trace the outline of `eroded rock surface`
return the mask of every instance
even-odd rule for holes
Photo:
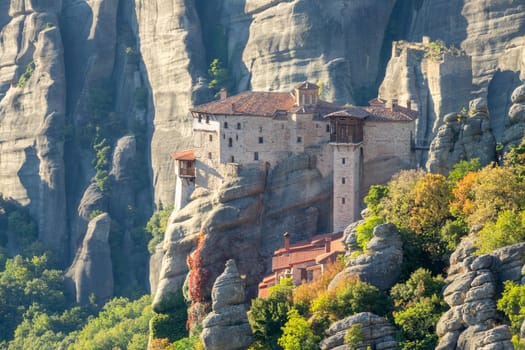
[[[426,166],[429,171],[433,173],[438,173],[447,174],[457,162],[464,160],[470,160],[474,158],[478,158],[482,167],[496,160],[496,142],[491,130],[489,113],[486,101],[481,98],[470,101],[468,113],[460,112],[445,114],[445,124],[440,127],[436,136],[430,145],[429,158]]]
[[[113,276],[111,254],[109,243],[109,236],[111,220],[107,213],[103,213],[92,219],[89,223],[88,228],[81,247],[78,252],[72,264],[66,273],[66,277],[68,280],[68,287],[75,297],[77,303],[86,304],[90,303],[90,296],[94,295],[97,304],[102,305],[113,296]]]
[[[525,243],[516,244],[495,250],[489,254],[478,256],[471,255],[476,250],[472,243],[472,238],[468,237],[462,241],[450,259],[451,264],[446,281],[447,285],[443,292],[444,299],[451,308],[443,314],[435,329],[440,339],[437,349],[512,349],[510,329],[504,323],[496,309],[496,297],[502,289],[503,280],[512,280],[518,283],[521,281],[522,259],[525,252]]]
[[[202,258],[202,265],[207,277],[203,287],[202,295],[209,296],[211,291],[211,282],[221,273],[224,262],[232,258],[237,262],[241,274],[246,274],[246,284],[248,296],[255,297],[261,277],[270,271],[270,264],[272,253],[283,244],[283,232],[291,232],[297,240],[308,239],[313,233],[326,231],[328,223],[321,220],[311,220],[318,213],[323,213],[317,217],[329,217],[327,211],[331,191],[329,179],[323,179],[320,173],[315,167],[315,158],[305,155],[291,157],[268,172],[265,168],[255,167],[242,167],[236,176],[225,178],[222,188],[216,193],[208,193],[201,189],[196,189],[188,205],[171,216],[164,242],[164,255],[154,305],[157,311],[161,311],[162,305],[161,301],[181,288],[188,272],[186,258],[196,247],[197,239],[201,234],[202,243],[199,254]]]
[[[397,349],[397,342],[395,339],[395,329],[388,320],[369,312],[363,312],[348,317],[332,324],[326,332],[329,336],[323,340],[320,345],[322,350],[336,350],[354,349],[363,350],[369,347],[376,349],[392,350]],[[344,338],[347,332],[351,327],[359,325],[362,335],[362,340],[359,344],[352,348],[344,343]]]
[[[362,281],[366,282],[375,286],[382,290],[386,290],[396,283],[401,271],[401,265],[403,257],[402,242],[399,234],[395,225],[389,223],[376,226],[373,232],[373,237],[367,245],[367,250],[362,254],[354,258],[350,258],[345,269],[334,277],[327,289],[332,289],[336,287],[340,281],[353,277],[357,277]]]
[[[504,146],[504,151],[508,151],[511,145],[519,145],[524,136],[525,126],[525,85],[519,85],[512,93],[511,97],[510,97],[512,105],[509,110],[506,122],[506,127],[503,136],[502,142]]]
[[[250,326],[248,322],[245,305],[245,296],[243,283],[234,260],[228,260],[224,271],[216,280],[213,286],[211,294],[212,300],[212,312],[206,316],[202,324],[203,328],[201,336],[204,346],[206,350],[238,350],[245,349],[251,344],[253,340]]]

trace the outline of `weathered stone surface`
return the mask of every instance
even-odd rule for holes
[[[401,266],[403,254],[401,238],[394,224],[389,223],[376,226],[373,232],[373,237],[367,245],[367,251],[363,254],[349,260],[345,269],[333,278],[328,288],[333,290],[341,281],[353,276],[358,278],[362,281],[369,283],[383,290],[390,288],[397,280],[401,271]]]
[[[342,241],[345,247],[346,252],[346,256],[351,256],[352,252],[360,250],[360,248],[357,243],[357,234],[356,229],[360,224],[364,222],[362,219],[351,224],[345,228],[343,235]]]
[[[151,90],[154,106],[152,111],[154,128],[151,143],[151,166],[153,171],[155,203],[170,204],[174,201],[175,181],[174,161],[170,157],[171,152],[189,148],[192,143],[191,134],[192,118],[187,118],[188,110],[192,105],[204,102],[198,99],[199,91],[206,88],[206,66],[204,60],[206,56],[202,42],[201,23],[196,11],[195,0],[178,0],[174,1],[158,0],[138,0],[134,2],[140,39],[140,48]]]
[[[427,164],[427,168],[430,172],[447,174],[452,169],[453,165],[462,160],[469,160],[477,157],[482,165],[484,165],[496,160],[495,148],[496,142],[491,130],[487,104],[486,100],[482,98],[478,98],[471,101],[469,105],[469,113],[460,117],[461,120],[456,122],[448,122],[439,127],[438,131],[435,137],[431,142]],[[452,119],[452,115],[448,114],[447,121]],[[457,116],[462,114],[458,111]]]
[[[511,145],[516,145],[520,143],[525,129],[525,85],[520,85],[513,91],[511,99],[513,104],[508,111],[508,119],[505,125],[505,130],[502,138],[502,142],[505,146],[504,151],[507,151]]]
[[[92,219],[89,223],[87,231],[81,247],[76,256],[73,262],[65,274],[68,279],[68,287],[75,297],[77,302],[81,304],[89,304],[90,295],[94,295],[97,304],[102,305],[113,296],[113,276],[111,254],[108,238],[110,229],[111,219],[107,213],[103,213]]]
[[[290,157],[284,164],[278,164],[267,173],[265,169],[258,167],[241,167],[238,175],[224,179],[224,186],[216,193],[208,193],[196,190],[187,206],[171,216],[165,237],[164,246],[165,252],[153,307],[160,307],[164,298],[180,289],[187,274],[186,256],[194,250],[199,234],[204,234],[201,253],[203,266],[209,275],[203,295],[211,295],[211,283],[221,272],[220,266],[231,257],[237,261],[241,274],[246,274],[246,287],[249,298],[255,296],[260,278],[270,271],[269,265],[273,252],[283,245],[283,232],[290,232],[298,240],[307,239],[313,234],[325,230],[329,223],[317,219],[322,217],[327,218],[330,198],[329,179],[324,179],[314,165],[310,155]]]
[[[234,260],[228,260],[224,271],[216,280],[212,289],[212,312],[206,316],[203,322],[203,330],[201,336],[204,346],[206,350],[237,350],[246,349],[253,341],[251,330],[246,313],[246,309],[244,304],[245,296],[243,283]]]
[[[66,108],[65,104],[66,86],[62,40],[59,28],[60,1],[33,7],[33,2],[10,1],[9,22],[0,30],[0,179],[0,193],[27,206],[38,225],[39,239],[62,256],[66,254],[66,224],[64,155],[64,124]],[[21,80],[28,67],[34,66],[33,71]]]
[[[344,337],[348,329],[354,325],[361,325],[363,340],[359,347],[364,349],[369,346],[375,349],[397,349],[397,343],[395,340],[395,328],[384,318],[368,312],[363,312],[348,317],[332,324],[326,332],[329,336],[323,340],[320,345],[322,350],[330,350],[337,349],[344,344]],[[340,349],[348,349],[345,346]]]
[[[446,279],[447,285],[443,292],[445,300],[452,308],[443,314],[436,327],[436,332],[440,339],[437,349],[513,349],[510,340],[510,331],[507,325],[501,325],[502,321],[496,307],[498,292],[502,290],[504,281],[510,279],[520,283],[523,264],[522,259],[525,253],[525,243],[512,245],[495,250],[489,254],[478,256],[470,256],[475,250],[473,243],[473,236],[465,237],[450,258],[451,265]]]

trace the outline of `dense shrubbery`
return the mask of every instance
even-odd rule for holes
[[[148,249],[151,254],[153,254],[157,245],[163,240],[164,236],[167,226],[168,220],[170,215],[173,210],[173,205],[170,205],[165,208],[162,208],[154,213],[146,225],[145,230],[149,237]]]
[[[521,326],[525,320],[525,285],[519,285],[511,281],[506,281],[504,285],[504,290],[501,297],[498,301],[497,305],[497,309],[505,314],[510,321],[510,326],[513,333],[512,341],[515,349],[525,349],[525,339],[520,339],[518,334]]]

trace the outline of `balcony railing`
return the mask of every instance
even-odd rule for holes
[[[179,176],[184,177],[195,177],[195,169],[194,167],[192,168],[179,168]]]

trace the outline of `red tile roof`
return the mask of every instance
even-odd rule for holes
[[[220,100],[198,106],[190,110],[192,112],[219,115],[242,115],[261,116],[272,117],[279,111],[288,111],[295,105],[295,98],[291,93],[275,92],[259,92],[248,91]]]
[[[193,148],[188,150],[184,150],[179,152],[175,152],[171,154],[171,157],[177,160],[181,160],[188,161],[195,160],[195,156]]]

